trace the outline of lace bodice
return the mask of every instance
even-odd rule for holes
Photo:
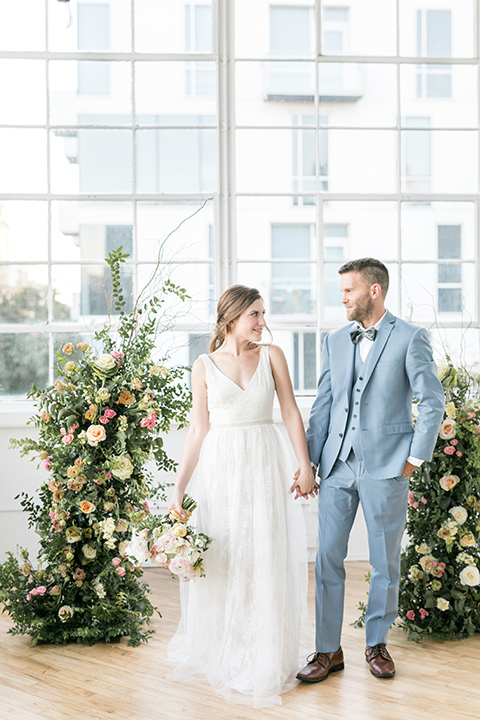
[[[206,368],[206,376],[208,407],[210,418],[210,424],[212,428],[227,425],[248,425],[267,422],[272,422],[272,416],[275,387],[270,363],[268,346],[262,346],[257,368],[249,384],[244,390],[226,375],[220,371],[207,354],[201,356]]]

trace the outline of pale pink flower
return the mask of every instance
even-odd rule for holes
[[[176,557],[171,561],[169,565],[169,569],[172,573],[181,577],[187,574],[191,569],[190,565],[186,559],[180,557]]]
[[[476,417],[476,413],[472,412],[469,412],[467,416],[469,418],[467,419],[472,419]]]
[[[110,419],[114,418],[117,414],[115,411],[106,406],[104,410],[104,416]]]
[[[118,359],[122,359],[124,358],[124,354],[123,352],[114,350],[110,353],[112,357],[118,360]]]
[[[450,443],[452,446],[456,446],[458,443],[458,439],[455,438],[451,440]]]
[[[66,435],[67,433],[66,429],[65,428],[61,428],[60,431],[60,432],[62,435]]]
[[[461,451],[457,451],[456,454],[458,457],[461,457],[462,455]]]
[[[455,448],[452,446],[450,445],[444,448],[444,453],[448,455],[452,455],[455,451]]]
[[[79,428],[79,424],[75,422],[70,426],[69,431],[72,435],[75,431],[75,430]]]
[[[126,574],[126,569],[120,566],[116,568],[116,571],[119,576],[122,577]]]
[[[422,496],[421,501],[423,504],[427,504],[427,502],[428,502],[426,498]]]
[[[426,610],[422,608],[419,611],[421,618],[422,619],[423,619],[428,616],[429,616],[429,612]]]
[[[406,614],[407,618],[410,620],[414,620],[415,616],[415,614],[413,610],[409,610]]]
[[[67,434],[63,436],[62,441],[65,444],[69,444],[74,440],[74,436],[71,434]]]
[[[412,502],[412,506],[414,509],[418,509],[419,505],[419,502],[414,502],[413,504]]]
[[[116,567],[116,566],[120,565],[121,561],[121,558],[117,557],[116,557],[112,559],[112,565]]]
[[[109,418],[104,415],[99,417],[99,422],[103,424],[108,424],[109,422]]]

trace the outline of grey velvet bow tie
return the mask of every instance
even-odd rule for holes
[[[354,344],[358,343],[362,338],[366,338],[372,341],[374,341],[376,337],[378,331],[376,327],[371,327],[367,329],[363,329],[358,326],[350,331],[350,335],[351,339]]]

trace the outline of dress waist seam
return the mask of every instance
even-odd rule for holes
[[[211,423],[209,427],[211,430],[229,428],[243,427],[247,427],[259,425],[271,425],[274,423],[273,419],[265,419],[263,420],[254,420],[245,422],[233,423],[227,423],[223,424],[219,423]]]

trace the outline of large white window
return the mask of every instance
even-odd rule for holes
[[[33,381],[39,386],[51,379],[54,350],[67,339],[83,339],[104,322],[108,308],[106,253],[121,245],[128,256],[122,283],[130,305],[158,264],[162,275],[185,287],[192,300],[183,305],[170,303],[163,309],[165,325],[176,328],[158,338],[158,352],[188,365],[206,349],[215,313],[215,300],[227,286],[238,281],[261,289],[275,341],[285,350],[297,393],[313,394],[319,370],[321,342],[326,332],[346,322],[338,288],[338,269],[345,260],[369,255],[385,261],[392,275],[387,307],[402,317],[429,328],[436,351],[478,367],[479,147],[479,54],[474,19],[480,16],[480,0],[242,0],[24,0],[0,5],[0,393],[3,398],[22,398]]]

